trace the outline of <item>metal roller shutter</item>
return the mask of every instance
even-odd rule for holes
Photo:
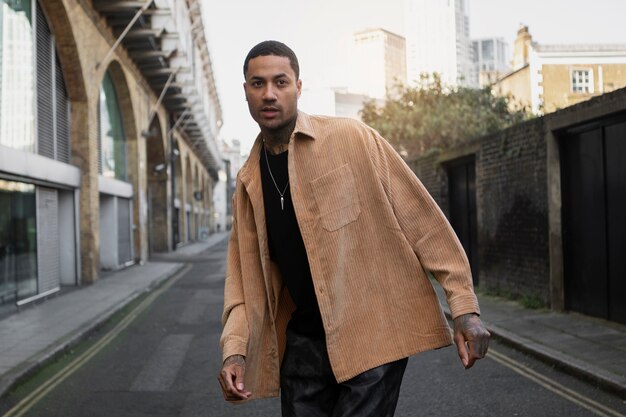
[[[38,270],[38,292],[42,293],[59,287],[60,283],[60,248],[58,216],[58,195],[57,190],[43,187],[37,187],[37,248]]]
[[[57,159],[62,162],[69,163],[71,154],[70,139],[70,102],[67,93],[62,70],[58,58],[55,58],[55,89],[56,131]]]
[[[98,174],[102,174],[103,170],[102,163],[102,136],[101,132],[102,128],[101,126],[102,120],[102,110],[101,101],[100,97],[98,101],[97,118],[97,146],[98,168]]]
[[[51,158],[55,158],[56,154],[54,140],[54,120],[53,75],[53,44],[50,31],[45,17],[39,7],[36,7],[36,59],[37,107],[37,130],[38,154]]]
[[[117,203],[118,211],[118,262],[122,265],[132,260],[132,252],[131,229],[130,225],[131,219],[130,200],[122,198],[118,198],[118,205]]]

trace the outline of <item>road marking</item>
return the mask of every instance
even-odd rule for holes
[[[165,337],[159,344],[156,350],[142,370],[131,385],[131,391],[168,391],[173,385],[187,354],[190,345],[194,337],[194,334],[173,334]]]
[[[490,348],[487,356],[500,364],[505,366],[517,373],[527,378],[558,395],[590,411],[599,416],[608,417],[626,417],[625,415],[593,400],[545,376],[491,348]]]
[[[191,269],[192,265],[187,265],[173,277],[166,281],[164,285],[153,292],[139,304],[123,319],[101,339],[75,359],[66,367],[58,372],[23,399],[7,412],[2,417],[21,417],[27,412],[57,386],[79,369],[113,340],[123,331],[144,311],[165,291],[173,285],[179,280]]]
[[[185,325],[201,324],[204,315],[211,299],[213,290],[202,289],[193,291],[193,294],[185,309],[181,314],[177,323]]]

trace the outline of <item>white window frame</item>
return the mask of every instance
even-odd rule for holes
[[[570,71],[570,76],[569,80],[570,84],[570,89],[571,93],[576,94],[594,94],[594,76],[592,68],[586,67],[588,68],[572,68]],[[575,80],[579,78],[578,75],[587,71],[589,81],[586,83],[583,82],[580,86],[576,85]],[[581,90],[577,89],[577,87],[584,88]],[[587,90],[584,89],[586,86]]]

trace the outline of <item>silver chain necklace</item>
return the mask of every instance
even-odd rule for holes
[[[281,206],[281,210],[284,210],[284,195],[289,185],[289,179],[283,191],[281,193],[280,189],[277,184],[271,170],[268,157],[267,154],[267,150],[265,146],[265,140],[263,140],[263,147],[265,155],[266,163],[267,163],[268,171],[275,187],[280,196]]]

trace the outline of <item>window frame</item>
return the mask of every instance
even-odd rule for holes
[[[589,67],[574,67],[570,69],[569,75],[570,93],[575,94],[594,94],[594,77],[593,68]],[[587,72],[588,81],[581,83],[580,87],[583,88],[581,91],[576,88],[579,87],[576,83],[577,78],[578,79],[577,75],[585,72]],[[585,88],[586,86],[587,90],[583,89]]]

